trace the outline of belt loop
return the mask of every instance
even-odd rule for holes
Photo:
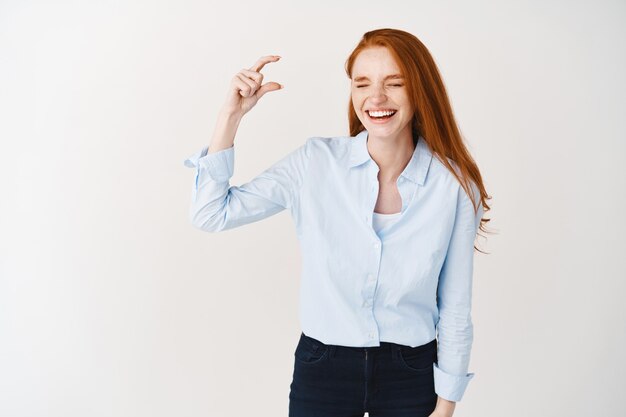
[[[329,353],[329,357],[332,358],[334,357],[336,348],[336,345],[329,345],[330,352]]]
[[[391,346],[391,351],[392,356],[391,358],[394,362],[397,357],[398,346],[394,344],[392,345]]]

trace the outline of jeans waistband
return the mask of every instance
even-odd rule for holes
[[[435,339],[425,344],[414,347],[389,342],[381,341],[379,346],[360,347],[325,344],[322,342],[301,332],[301,337],[306,341],[322,346],[333,347],[333,351],[339,349],[349,351],[361,352],[366,350],[371,351],[391,351],[401,349],[410,349],[415,352],[427,351],[436,348],[437,344],[437,340]]]

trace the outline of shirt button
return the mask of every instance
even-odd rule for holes
[[[372,281],[374,277],[373,274],[368,274],[368,278],[371,282]]]
[[[373,244],[374,248],[378,249],[380,247],[380,243],[378,242],[377,242]]]
[[[369,333],[368,336],[370,339],[374,339],[374,333]]]

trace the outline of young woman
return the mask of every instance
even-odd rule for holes
[[[479,169],[462,141],[441,77],[427,48],[413,35],[393,28],[367,31],[346,62],[346,72],[351,81],[351,97],[348,109],[350,136],[312,137],[249,182],[236,187],[229,184],[234,168],[234,137],[240,121],[265,93],[283,88],[276,82],[263,83],[262,67],[279,60],[280,56],[263,56],[249,69],[242,69],[233,79],[210,145],[184,161],[186,166],[195,168],[190,213],[193,226],[214,233],[257,221],[289,208],[302,249],[302,270],[299,314],[302,332],[294,354],[294,369],[289,398],[289,417],[340,417],[363,416],[366,411],[370,417],[451,416],[474,373],[467,373],[473,337],[471,303],[474,242],[478,229],[489,220],[481,218],[489,206]]]

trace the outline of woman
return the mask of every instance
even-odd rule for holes
[[[229,181],[234,169],[234,137],[240,120],[265,93],[283,88],[276,82],[263,83],[262,66],[280,59],[279,55],[262,57],[249,69],[242,69],[234,78],[210,144],[184,162],[195,169],[190,215],[192,224],[201,230],[214,232],[231,229],[272,215],[289,208],[302,247],[302,269],[299,314],[302,332],[294,354],[294,371],[290,391],[289,413],[290,417],[363,416],[366,411],[370,417],[421,416],[451,416],[474,373],[467,373],[474,332],[470,315],[474,240],[489,200],[477,166],[462,141],[439,73],[427,48],[414,36],[401,30],[381,29],[366,33],[346,62],[346,72],[352,83],[349,110],[350,136],[313,137],[246,184],[231,187]]]

